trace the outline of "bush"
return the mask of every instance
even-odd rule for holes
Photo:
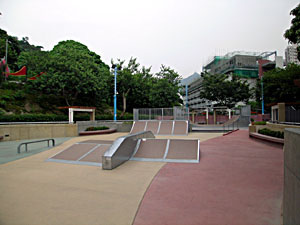
[[[260,121],[258,122],[254,122],[254,125],[266,125],[266,121]]]
[[[265,135],[274,137],[284,139],[284,132],[278,131],[274,131],[267,128],[262,128],[264,129],[260,129],[259,128],[258,133]]]
[[[110,127],[102,126],[100,127],[89,127],[85,130],[88,131],[104,130],[108,130],[109,128]]]

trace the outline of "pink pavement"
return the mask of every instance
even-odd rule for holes
[[[146,193],[135,218],[134,225],[168,225],[166,224],[174,225],[178,224],[183,225],[187,225],[191,224],[196,225],[226,225],[269,225],[280,224],[281,218],[280,210],[283,193],[283,154],[282,147],[271,145],[249,138],[248,131],[241,130],[228,135],[211,139],[200,143],[201,158],[199,164],[167,163],[159,172],[153,180]]]

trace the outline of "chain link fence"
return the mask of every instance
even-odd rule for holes
[[[174,107],[172,108],[149,108],[133,109],[134,119],[135,121],[140,120],[188,120],[189,118],[189,112],[188,108],[184,107]]]

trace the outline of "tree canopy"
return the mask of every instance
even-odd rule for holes
[[[229,75],[225,74],[203,74],[203,80],[201,86],[200,97],[208,100],[217,102],[218,105],[222,106],[226,106],[230,108],[234,107],[238,102],[243,102],[247,103],[251,96],[251,92],[249,88],[247,81],[243,81],[239,78],[237,76],[233,76],[232,79],[229,79]]]
[[[284,36],[287,40],[288,39],[291,43],[300,45],[300,4],[297,4],[299,5],[292,10],[291,9],[290,15],[294,16],[294,17],[291,22],[291,27],[285,31]],[[300,46],[297,47],[298,54],[298,58],[300,61]]]
[[[103,63],[98,55],[92,52],[84,45],[74,41],[70,40],[68,41],[63,41],[58,43],[49,54],[48,60],[46,64],[46,75],[43,75],[36,86],[45,93],[54,93],[63,96],[67,105],[74,105],[77,101],[79,96],[82,97],[88,95],[93,99],[97,98],[98,102],[104,102],[108,97],[107,82],[110,76],[108,66]]]
[[[269,103],[288,102],[300,102],[300,88],[295,84],[295,80],[300,79],[300,66],[295,64],[289,64],[285,69],[277,68],[273,70],[266,72],[263,77],[264,95],[264,101],[267,105]],[[257,98],[260,98],[261,94],[260,82],[258,85],[256,94]]]

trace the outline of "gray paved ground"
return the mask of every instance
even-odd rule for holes
[[[39,140],[42,140],[40,139],[33,139],[29,140],[9,141],[5,141],[0,142],[0,164],[2,164],[19,159],[33,155],[38,153],[52,148],[52,142],[50,142],[50,146],[49,148],[47,142],[43,142],[30,144],[28,146],[28,152],[25,152],[25,146],[21,146],[21,153],[19,154],[17,153],[17,149],[19,145],[23,142]],[[73,137],[65,137],[61,138],[54,138],[55,140],[55,145],[57,146],[68,140],[72,138]]]

